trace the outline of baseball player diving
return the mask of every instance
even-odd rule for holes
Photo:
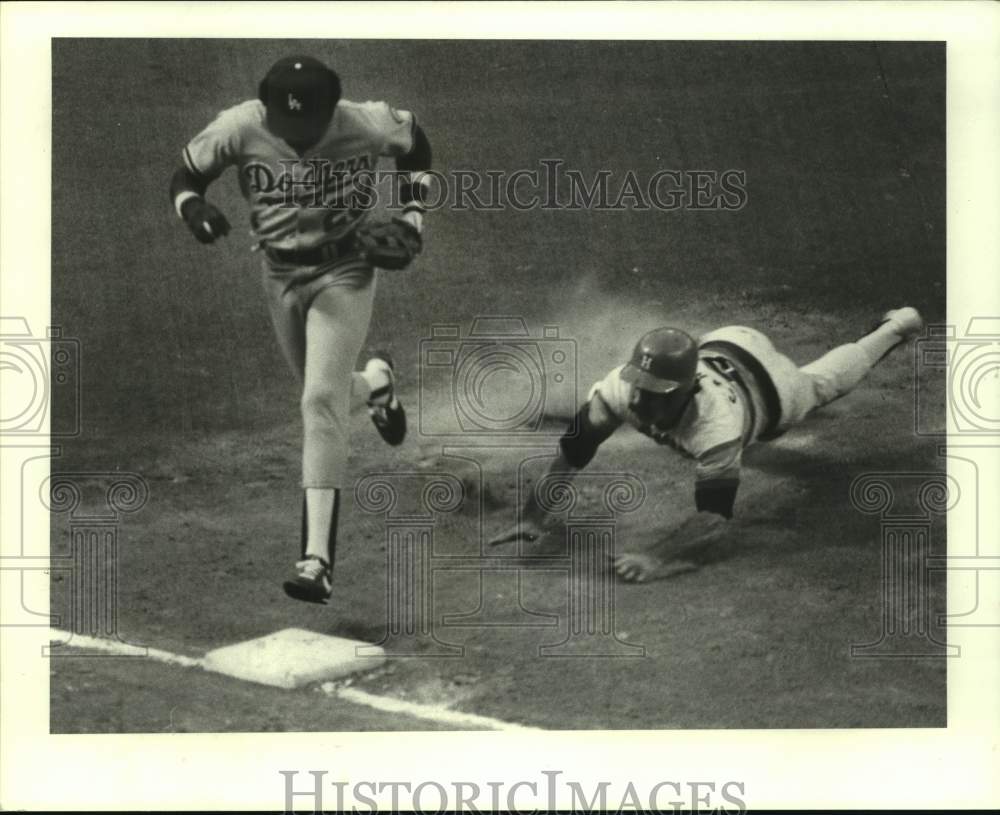
[[[732,516],[739,485],[742,451],[753,443],[775,438],[819,408],[849,393],[889,351],[918,334],[924,325],[920,314],[910,306],[889,311],[871,332],[852,343],[843,344],[802,368],[777,351],[765,334],[744,326],[728,326],[709,332],[697,341],[678,328],[661,328],[645,334],[635,346],[629,362],[614,369],[593,386],[574,423],[577,429],[562,436],[559,451],[549,465],[549,472],[568,480],[591,461],[601,444],[624,423],[695,462],[694,500],[696,512],[682,521],[675,534],[688,551],[721,539]],[[643,551],[617,555],[613,565],[622,580],[639,582],[667,577],[696,568],[696,563],[658,544]],[[489,541],[493,545],[522,540],[532,542],[543,534],[546,514],[532,491],[522,509],[519,523]]]
[[[331,596],[340,496],[347,474],[350,410],[366,405],[378,432],[389,445],[400,445],[406,433],[406,413],[395,394],[393,362],[386,353],[377,353],[359,373],[354,367],[368,331],[376,285],[376,269],[404,269],[422,249],[423,205],[432,155],[429,141],[412,113],[381,102],[358,103],[342,99],[339,75],[318,60],[307,56],[290,56],[277,61],[260,83],[257,97],[224,110],[183,149],[183,163],[171,178],[170,195],[176,211],[198,241],[209,245],[231,229],[225,215],[205,198],[207,188],[231,165],[236,167],[241,192],[248,203],[252,233],[256,237],[265,294],[279,345],[301,386],[301,411],[304,427],[302,466],[303,503],[301,555],[283,589],[290,597],[325,604]],[[402,214],[389,221],[370,220],[374,173],[379,157],[395,158]]]

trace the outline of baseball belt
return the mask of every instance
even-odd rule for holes
[[[352,231],[338,240],[329,242],[309,249],[283,249],[264,245],[264,251],[268,258],[277,263],[289,265],[304,266],[315,266],[356,253],[356,242],[354,232]]]
[[[712,355],[703,357],[719,373],[739,386],[746,396],[751,412],[754,411],[751,387],[756,386],[761,394],[765,408],[767,422],[759,438],[765,440],[781,434],[776,431],[781,417],[781,408],[778,394],[773,382],[761,364],[752,356],[734,344],[719,341],[707,343],[701,347],[703,351],[717,351]],[[753,379],[753,383],[749,383],[732,362],[737,363],[747,371]],[[752,416],[754,423],[757,417]]]
[[[732,383],[742,392],[742,399],[747,409],[749,421],[747,433],[756,427],[757,419],[754,401],[748,384],[738,370],[729,359],[723,356],[713,356],[711,357],[703,357],[704,361],[715,371]]]

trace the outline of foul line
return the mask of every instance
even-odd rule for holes
[[[446,707],[422,704],[372,694],[353,688],[339,688],[335,693],[341,699],[387,712],[408,714],[415,717],[450,725],[508,731],[536,731],[540,729],[507,722],[489,717],[452,710]]]
[[[50,657],[55,650],[63,648],[76,648],[97,650],[123,657],[147,657],[156,661],[188,667],[204,668],[203,660],[143,646],[137,646],[117,640],[94,638],[59,629],[49,628],[50,641],[58,644],[49,647],[47,653]]]
[[[352,687],[339,687],[329,693],[349,703],[365,706],[385,712],[406,714],[413,717],[455,727],[471,727],[502,731],[536,731],[540,729],[512,723],[490,717],[456,711],[442,706],[422,704],[373,694]],[[58,643],[57,648],[76,648],[97,650],[124,657],[146,657],[155,661],[191,668],[205,669],[204,659],[184,656],[154,648],[132,645],[118,640],[94,638],[50,627],[50,640]]]

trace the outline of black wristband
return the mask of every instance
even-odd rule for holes
[[[398,170],[406,172],[426,171],[432,168],[432,149],[425,133],[419,125],[415,125],[413,143],[410,152],[396,159],[396,166]]]
[[[593,458],[599,447],[614,431],[614,426],[606,427],[597,427],[589,419],[590,405],[589,401],[581,406],[576,415],[574,423],[560,439],[559,443],[563,455],[573,467],[580,469],[586,466]]]
[[[422,179],[416,182],[412,181],[410,178],[402,177],[399,184],[400,202],[404,212],[413,210],[426,211],[425,200],[428,184],[427,179]]]

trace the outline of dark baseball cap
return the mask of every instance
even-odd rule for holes
[[[298,55],[283,58],[274,64],[260,85],[259,95],[266,108],[268,128],[277,135],[291,142],[314,142],[322,135],[331,118],[341,93],[340,82],[338,75],[317,59],[308,56]]]

